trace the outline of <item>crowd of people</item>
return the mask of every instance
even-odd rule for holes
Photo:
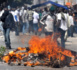
[[[27,8],[27,6],[24,6],[20,8],[16,7],[18,8],[11,8],[9,5],[8,7],[1,10],[0,8],[0,30],[3,31],[5,40],[6,48],[11,49],[10,35],[10,31],[15,31],[15,35],[18,36],[19,36],[20,32],[23,34],[28,35],[32,33],[35,33],[33,34],[38,35],[39,30],[40,32],[39,36],[40,35],[43,33],[45,33],[46,36],[50,35],[50,36],[55,33],[60,33],[61,43],[61,45],[64,49],[65,47],[65,42],[69,36],[73,37],[73,33],[76,32],[77,34],[77,23],[76,14],[73,13],[75,12],[70,9],[67,10],[63,8],[58,8],[56,9],[52,6],[51,8],[47,8],[47,7],[41,9],[39,8],[35,9]]]

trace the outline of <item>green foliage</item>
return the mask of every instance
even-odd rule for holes
[[[1,46],[0,49],[0,60],[1,62],[1,58],[4,54],[5,50],[6,50],[4,46]]]

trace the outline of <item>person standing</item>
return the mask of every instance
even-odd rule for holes
[[[56,23],[56,16],[54,14],[54,10],[51,10],[50,8],[50,13],[44,16],[40,21],[41,24],[43,24],[44,28],[45,35],[47,36],[51,35],[50,36],[53,34],[55,25]],[[45,22],[42,21],[46,20],[45,21]]]
[[[70,10],[69,15],[69,24],[68,35],[69,36],[73,37],[73,32],[74,22],[73,18],[73,14]]]
[[[29,22],[29,33],[33,32],[33,12],[31,8],[30,8],[28,12],[29,16],[28,18]]]
[[[33,27],[35,35],[37,35],[38,29],[39,17],[39,15],[36,9],[33,14]]]
[[[0,7],[0,31],[4,32],[3,31],[3,29],[2,24],[3,24],[1,20],[1,17],[4,12],[3,9],[2,11]]]
[[[26,9],[25,11],[23,6],[21,9],[21,15],[22,27],[22,33],[25,34],[26,25],[25,20]]]
[[[47,13],[48,15],[48,11],[49,12],[47,7],[45,7],[42,11],[42,17],[46,15]]]
[[[23,24],[22,29],[23,34],[25,34],[25,32],[27,36],[28,32],[29,25],[28,20],[28,11],[26,5],[25,8],[23,8],[22,20]]]
[[[18,9],[16,10],[15,11],[14,16],[15,20],[14,18],[15,24],[15,33],[16,31],[15,35],[18,36],[19,36],[19,15],[20,17],[19,13],[19,9]]]
[[[74,28],[76,34],[77,32],[77,9],[74,13],[75,17],[74,15]]]
[[[1,18],[1,20],[3,23],[3,29],[5,41],[6,47],[7,49],[11,49],[10,34],[10,30],[12,27],[12,25],[14,21],[12,14],[9,12],[7,8],[5,8],[5,10]]]

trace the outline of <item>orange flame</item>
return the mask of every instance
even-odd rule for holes
[[[46,58],[50,60],[52,59],[50,58],[55,59],[59,59],[60,61],[64,61],[65,60],[65,56],[71,57],[71,62],[75,62],[74,63],[70,63],[70,66],[75,65],[77,65],[77,62],[74,61],[75,57],[71,52],[71,51],[66,50],[61,47],[58,46],[57,43],[56,39],[53,40],[51,36],[46,37],[44,38],[40,38],[37,36],[33,36],[31,40],[29,42],[29,46],[30,44],[29,49],[30,49],[27,53],[26,51],[24,52],[19,52],[22,51],[26,50],[26,48],[23,48],[19,47],[15,50],[8,53],[10,54],[7,54],[7,55],[3,57],[3,59],[7,64],[10,59],[10,57],[15,56],[21,60],[25,57],[23,56],[22,58],[22,54],[23,55],[27,56],[31,53],[37,54],[41,54],[45,55],[45,58],[43,59],[47,59]],[[33,65],[37,65],[42,64],[38,61],[35,62],[37,63],[31,63],[31,61],[27,61],[27,63],[26,61],[24,65],[32,66]],[[18,52],[16,54],[16,51],[20,51]]]

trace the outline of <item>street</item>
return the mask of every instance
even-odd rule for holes
[[[33,67],[27,66],[21,66],[23,65],[19,66],[10,66],[6,63],[2,62],[0,62],[0,70],[77,70],[77,66],[71,67],[58,68],[54,68],[42,66],[37,66]],[[33,35],[24,35],[20,34],[20,36],[15,36],[15,32],[11,32],[10,34],[11,40],[12,49],[13,50],[17,48],[18,47],[28,47],[28,43],[30,39]],[[69,37],[66,43],[66,49],[72,50],[73,51],[77,51],[77,33],[76,35],[75,33],[73,38]],[[1,34],[0,36],[0,46],[3,45],[1,46],[5,46],[4,39],[4,38]],[[6,53],[10,51],[11,51],[11,50],[7,50],[9,51],[6,51]],[[43,34],[42,36],[44,36]]]

